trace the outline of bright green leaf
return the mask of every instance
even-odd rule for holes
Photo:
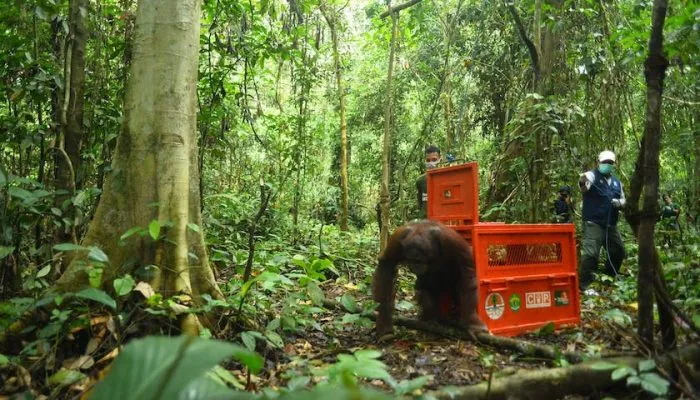
[[[631,375],[636,375],[636,370],[627,366],[623,366],[618,368],[613,371],[611,376],[614,381],[617,381],[625,378]]]
[[[134,234],[143,230],[141,227],[133,227],[128,230],[123,234],[121,235],[120,240],[122,240],[122,241],[128,238]]]
[[[14,247],[6,246],[0,246],[0,260],[1,260],[13,253],[14,249]]]
[[[257,373],[262,366],[262,357],[242,347],[227,342],[183,336],[177,337],[150,337],[131,341],[113,363],[109,374],[97,384],[91,398],[92,400],[145,399],[156,398],[157,393],[161,399],[172,399],[185,398],[190,399],[211,398],[212,395],[191,397],[202,390],[200,381],[209,370],[220,362],[231,356],[239,360],[250,369],[252,373]]]
[[[128,274],[122,278],[118,278],[114,280],[113,285],[115,292],[118,296],[124,296],[128,294],[132,291],[135,286],[135,282],[132,276]]]
[[[66,252],[67,251],[76,251],[87,250],[87,248],[83,246],[78,245],[71,243],[61,243],[54,246],[53,245],[53,250]]]
[[[282,348],[284,346],[284,342],[280,335],[273,331],[265,331],[265,336],[272,344],[278,348]]]
[[[669,382],[657,374],[655,373],[643,373],[639,375],[641,380],[641,384],[642,388],[648,392],[658,396],[662,396],[667,394],[669,386]]]
[[[248,350],[253,351],[255,350],[256,344],[255,336],[249,332],[241,332],[241,338],[243,343]]]
[[[644,360],[639,363],[638,368],[640,372],[645,372],[653,370],[657,367],[656,366],[655,360],[651,359],[646,359],[648,360]]]
[[[96,288],[89,288],[75,294],[76,297],[84,299],[92,300],[105,305],[111,308],[116,309],[116,304],[115,300],[111,298],[108,294],[101,290]]]
[[[67,386],[77,382],[87,377],[78,371],[65,369],[61,369],[53,375],[48,379],[49,384],[53,386]]]
[[[48,275],[51,270],[52,266],[51,264],[48,264],[39,271],[36,276],[37,278],[41,278],[47,275]]]
[[[200,227],[196,224],[192,223],[188,223],[187,226],[189,229],[195,232],[199,233],[200,231]]]
[[[351,313],[355,313],[359,312],[359,309],[355,300],[350,294],[346,293],[341,297],[341,303],[345,309],[347,311]]]
[[[617,364],[605,361],[598,361],[592,364],[591,364],[590,368],[594,370],[613,370],[618,368],[620,366]]]
[[[161,226],[158,220],[155,220],[151,221],[148,228],[150,236],[151,236],[153,240],[157,240],[159,238]]]
[[[94,247],[91,247],[88,255],[88,259],[95,262],[106,263],[110,262],[109,261],[108,257],[100,248],[92,246]]]

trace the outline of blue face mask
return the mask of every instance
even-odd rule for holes
[[[614,165],[610,164],[602,163],[603,164],[599,164],[598,169],[600,173],[604,175],[608,175],[612,173],[614,169]]]

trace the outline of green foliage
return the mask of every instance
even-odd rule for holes
[[[124,349],[114,363],[108,376],[96,386],[90,398],[99,399],[120,399],[128,397],[159,399],[184,398],[198,399],[215,398],[230,398],[233,393],[211,379],[205,373],[223,360],[232,356],[256,374],[264,363],[260,356],[244,348],[225,342],[181,336],[179,337],[151,337],[132,341]]]

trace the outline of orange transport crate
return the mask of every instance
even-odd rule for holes
[[[427,177],[427,190],[428,194],[427,211],[428,219],[439,221],[447,225],[472,225],[478,223],[478,185],[477,162],[472,162],[459,165],[428,170]]]
[[[580,324],[580,312],[576,254],[573,224],[532,225],[478,224],[472,228],[470,233],[479,285],[479,315],[493,334],[512,336],[535,330],[552,321],[556,328]]]
[[[580,324],[580,312],[574,224],[513,224],[478,222],[478,166],[476,162],[464,164],[429,170],[427,176],[428,197],[427,214],[429,219],[442,222],[456,231],[472,245],[479,287],[479,315],[493,334],[511,336],[535,330],[551,322],[558,328]]]

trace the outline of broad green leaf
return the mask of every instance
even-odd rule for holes
[[[122,241],[128,238],[134,234],[140,232],[144,230],[140,227],[133,227],[128,230],[123,234],[121,235],[120,240],[122,240]]]
[[[54,246],[53,245],[53,250],[66,252],[67,251],[77,251],[86,250],[89,248],[71,243],[61,243]]]
[[[0,354],[0,366],[6,365],[9,364],[10,361],[9,361],[8,357],[2,354]]]
[[[255,336],[249,332],[241,332],[241,338],[243,343],[248,350],[253,351],[255,350],[256,344]]]
[[[346,313],[343,317],[341,322],[344,324],[352,324],[360,320],[361,316],[358,314],[353,314]]]
[[[49,384],[53,386],[67,386],[77,382],[87,377],[78,371],[65,369],[61,369],[53,375],[48,379]]]
[[[320,288],[316,282],[311,281],[307,283],[307,292],[314,305],[322,305],[325,297],[323,292]]]
[[[14,247],[6,246],[0,246],[0,261],[10,255],[14,251]]]
[[[195,232],[199,233],[200,231],[200,227],[196,224],[192,223],[188,223],[187,226],[189,229]]]
[[[113,285],[115,291],[118,296],[124,296],[132,292],[135,286],[135,282],[132,276],[128,274],[122,278],[118,278],[114,280]]]
[[[242,399],[253,399],[256,397],[251,393],[235,391],[218,382],[211,377],[205,375],[194,380],[184,388],[176,399],[179,400],[219,400]]]
[[[41,278],[47,275],[48,275],[51,270],[52,266],[51,264],[48,264],[39,271],[36,276],[37,278]]]
[[[350,294],[346,293],[341,297],[341,303],[345,309],[347,311],[351,313],[355,313],[359,312],[359,309],[355,300]]]
[[[421,388],[434,377],[431,375],[427,375],[421,376],[410,380],[404,380],[398,383],[395,388],[396,394],[399,395],[409,394],[416,390]]]
[[[267,324],[266,329],[266,330],[271,331],[275,331],[280,328],[281,322],[280,318],[274,318]]]
[[[590,365],[590,368],[594,370],[613,370],[618,368],[620,366],[617,364],[605,361],[598,361]]]
[[[614,381],[617,381],[625,378],[632,375],[636,375],[636,370],[627,366],[623,366],[623,367],[618,368],[613,371],[611,377]]]
[[[92,246],[94,247],[91,247],[88,255],[88,259],[95,262],[106,263],[110,262],[109,261],[108,257],[100,248]]]
[[[63,214],[61,210],[55,207],[52,207],[51,210],[51,212],[55,215],[59,217],[61,217]]]
[[[10,187],[8,190],[8,194],[12,197],[14,197],[25,201],[27,200],[34,199],[35,197],[33,193],[24,189],[17,187]]]
[[[159,399],[196,399],[213,397],[189,397],[189,392],[194,392],[192,396],[201,392],[211,393],[201,388],[199,380],[203,378],[205,373],[220,362],[232,356],[247,366],[253,373],[257,373],[262,366],[263,361],[260,356],[240,346],[225,342],[185,336],[173,337],[158,337],[154,336],[135,340],[129,343],[113,363],[110,373],[97,385],[91,399],[96,400],[143,399],[155,399],[157,394],[160,394]],[[217,389],[216,394],[212,396],[219,399]]]
[[[266,331],[265,333],[265,337],[275,346],[279,348],[281,348],[284,346],[284,342],[280,335],[273,331]]]
[[[646,359],[648,360],[641,361],[638,366],[639,371],[641,372],[645,372],[653,370],[656,368],[656,364],[654,359]]]
[[[158,220],[153,220],[149,225],[148,229],[150,235],[153,240],[157,240],[159,238],[161,226]]]
[[[96,288],[89,288],[75,294],[76,297],[84,299],[92,300],[105,305],[112,308],[112,309],[116,309],[116,304],[115,300],[111,298],[108,294],[101,290]]]
[[[377,359],[381,357],[382,353],[381,351],[370,349],[361,349],[363,350],[359,350],[354,353],[355,357],[359,360],[368,360]]]
[[[299,377],[295,377],[290,380],[287,385],[287,387],[290,391],[294,391],[302,388],[307,386],[308,385],[310,381],[310,377],[306,376],[301,376]]]
[[[643,373],[639,375],[641,380],[641,384],[642,388],[651,393],[655,395],[660,396],[667,394],[669,386],[669,382],[657,374],[655,373]]]

